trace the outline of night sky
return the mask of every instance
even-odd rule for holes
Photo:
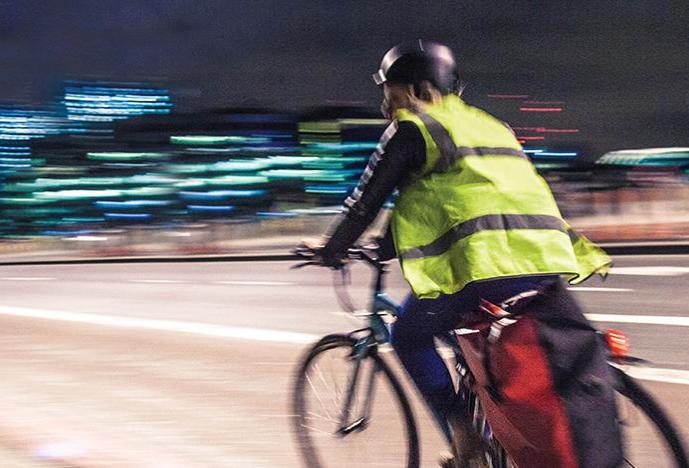
[[[680,145],[689,146],[689,4],[685,1],[594,1],[500,2],[489,0],[464,2],[334,1],[160,1],[25,0],[0,3],[0,59],[4,67],[0,77],[0,100],[9,103],[39,103],[51,100],[63,78],[97,78],[111,80],[165,80],[174,91],[179,111],[251,105],[290,109],[353,103],[377,108],[381,93],[369,79],[387,48],[401,41],[416,38],[434,39],[451,45],[459,58],[462,78],[467,83],[466,100],[493,112],[514,125],[537,124],[582,129],[573,141],[601,151],[616,148]],[[564,111],[555,117],[520,115],[517,104],[486,97],[495,93],[524,94],[538,100],[564,101]]]

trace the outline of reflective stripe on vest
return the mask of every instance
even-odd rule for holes
[[[401,259],[410,259],[427,257],[439,255],[447,251],[456,241],[481,231],[490,230],[540,229],[545,230],[555,230],[568,233],[568,229],[563,219],[553,216],[541,215],[497,214],[482,216],[466,221],[455,226],[431,243],[420,247],[410,249],[400,254]]]
[[[429,115],[419,111],[414,111],[415,115],[423,122],[439,150],[440,156],[435,166],[431,172],[444,172],[448,171],[456,161],[463,157],[470,156],[483,156],[487,155],[510,156],[519,157],[528,159],[528,156],[522,151],[514,148],[504,147],[457,147],[449,133],[439,122]]]

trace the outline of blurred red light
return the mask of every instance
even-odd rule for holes
[[[561,112],[563,109],[560,107],[546,107],[542,108],[528,107],[520,107],[520,111],[525,112]]]
[[[540,133],[579,133],[580,129],[552,129],[540,127],[512,127],[513,130],[518,131],[526,131]]]
[[[490,98],[503,99],[524,99],[530,97],[527,95],[519,95],[499,94],[490,94],[486,95]]]
[[[609,348],[613,357],[617,358],[626,357],[629,351],[629,341],[625,334],[621,330],[615,329],[608,329],[605,335],[606,341]]]
[[[577,129],[552,129],[542,128],[537,131],[544,133],[577,133],[581,130]]]

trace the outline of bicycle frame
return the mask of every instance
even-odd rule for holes
[[[351,358],[355,363],[347,382],[344,404],[340,413],[340,422],[337,434],[343,437],[354,431],[365,429],[370,415],[375,387],[375,379],[378,369],[374,367],[368,377],[366,384],[365,404],[363,414],[351,423],[348,419],[361,374],[361,363],[372,352],[376,352],[379,346],[390,342],[390,330],[383,317],[386,315],[399,316],[400,306],[383,291],[383,280],[388,268],[363,254],[362,259],[374,268],[376,272],[373,282],[372,293],[367,313],[356,315],[368,319],[367,327],[352,331],[348,335],[356,340]],[[461,381],[469,377],[471,372],[463,357],[455,331],[451,330],[446,334],[438,335],[439,340],[451,349],[455,357],[454,367]],[[481,434],[490,438],[490,432],[486,426],[487,422],[484,416],[476,414],[474,416]],[[340,298],[341,303],[350,302]]]
[[[366,428],[372,404],[375,384],[375,377],[379,369],[374,367],[370,373],[366,387],[366,397],[363,415],[352,422],[348,422],[348,416],[350,412],[361,371],[361,364],[370,352],[376,352],[378,346],[390,342],[390,331],[382,316],[387,315],[397,316],[400,308],[388,295],[383,292],[383,277],[387,271],[386,266],[374,261],[368,257],[364,258],[376,269],[372,298],[370,302],[368,313],[363,316],[368,318],[368,327],[352,331],[348,335],[356,340],[351,358],[354,362],[354,366],[348,380],[344,404],[340,414],[340,429],[336,432],[343,437],[356,430],[362,430]],[[357,337],[357,335],[363,332],[363,336]]]

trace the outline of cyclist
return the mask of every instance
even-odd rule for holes
[[[461,434],[462,460],[444,461],[445,466],[467,466],[478,451],[478,439],[471,437],[462,401],[457,401],[451,377],[434,344],[434,335],[455,328],[465,314],[477,310],[481,298],[496,304],[525,291],[541,288],[563,276],[571,282],[582,281],[596,272],[604,272],[611,262],[605,253],[582,236],[574,235],[562,218],[547,184],[536,172],[510,128],[482,110],[467,105],[460,97],[458,68],[452,51],[446,45],[420,40],[390,48],[373,77],[384,93],[381,111],[390,121],[355,190],[344,202],[343,215],[323,246],[313,247],[313,252],[324,265],[337,268],[348,249],[374,220],[385,201],[399,190],[387,235],[379,242],[384,258],[399,257],[402,271],[412,291],[404,302],[399,318],[392,327],[392,344],[398,356],[429,405],[446,435]],[[568,291],[559,288],[560,296]]]

